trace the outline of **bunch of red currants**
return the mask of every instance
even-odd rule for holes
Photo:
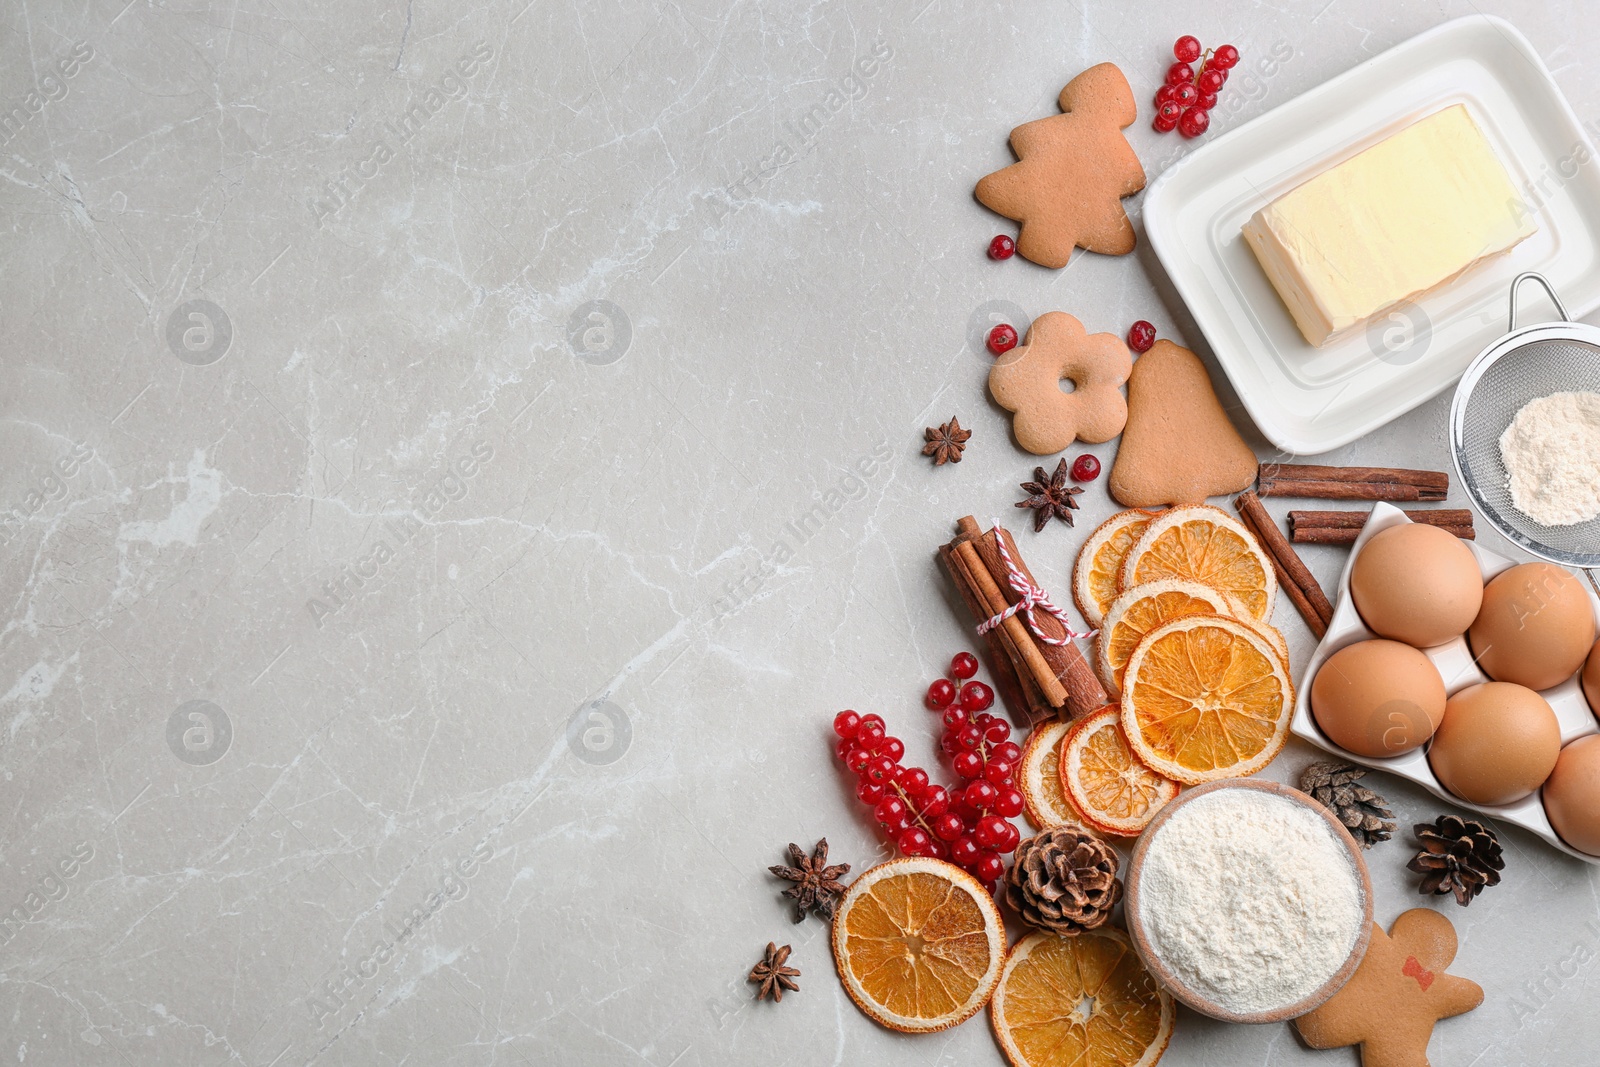
[[[1204,133],[1209,127],[1209,113],[1216,105],[1219,92],[1227,80],[1228,73],[1239,61],[1240,56],[1236,47],[1228,43],[1204,54],[1197,38],[1187,34],[1176,41],[1173,50],[1175,61],[1168,69],[1164,84],[1155,97],[1156,114],[1152,126],[1158,132],[1168,132],[1176,128],[1185,138],[1194,138]],[[1198,60],[1198,71],[1193,64]]]
[[[941,713],[945,729],[941,744],[961,782],[952,789],[932,782],[924,768],[903,766],[904,742],[886,733],[883,718],[844,710],[835,717],[836,755],[857,777],[857,798],[872,807],[875,818],[903,854],[950,860],[992,888],[1005,872],[1002,854],[1015,850],[1021,835],[1009,819],[1022,813],[1025,801],[1013,781],[1021,750],[1010,738],[1010,724],[987,712],[995,700],[992,688],[975,678],[979,663],[969,652],[953,657],[949,678],[941,678],[928,687],[928,707]]]

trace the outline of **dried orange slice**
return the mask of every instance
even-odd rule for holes
[[[1080,550],[1074,567],[1073,582],[1073,595],[1080,612],[1091,627],[1099,627],[1105,611],[1119,593],[1121,568],[1128,551],[1143,533],[1156,512],[1134,509],[1114,514],[1091,533]]]
[[[1255,621],[1264,622],[1271,617],[1278,586],[1271,562],[1254,537],[1238,522],[1214,507],[1198,505],[1173,508],[1152,520],[1128,554],[1119,577],[1124,590],[1155,580],[1174,578],[1199,582],[1239,601]]]
[[[1059,773],[1061,744],[1073,724],[1052,720],[1034,729],[1024,746],[1017,779],[1025,800],[1025,816],[1037,830],[1078,821],[1079,817],[1066,798]]]
[[[1189,784],[1251,774],[1266,766],[1286,742],[1295,697],[1288,669],[1271,642],[1252,626],[1222,615],[1187,615],[1158,626],[1140,641],[1127,662],[1120,714],[1128,743],[1142,762],[1161,775]]]
[[[1002,918],[994,901],[975,878],[950,863],[926,857],[908,857],[884,863],[865,872],[853,883],[839,905],[833,923],[832,945],[841,982],[858,1007],[877,1023],[901,1032],[930,1032],[954,1026],[971,1017],[988,1001],[998,981],[1006,946]]]
[[[1101,624],[1095,647],[1095,665],[1102,682],[1113,697],[1120,693],[1124,670],[1128,658],[1144,635],[1162,623],[1188,614],[1234,614],[1236,602],[1211,587],[1183,579],[1161,579],[1130,588],[1114,600]]]
[[[1142,965],[1125,933],[1105,926],[1070,937],[1039,931],[1022,938],[1010,951],[990,1008],[991,1020],[999,1044],[1012,1067],[1151,1067],[1161,1058],[1172,1036],[1176,1015],[1174,1002]]]
[[[1069,799],[1088,825],[1104,833],[1119,836],[1137,836],[1161,807],[1178,795],[1179,783],[1161,776],[1140,762],[1127,743],[1118,706],[1109,705],[1075,722],[1061,745],[1059,776]]]

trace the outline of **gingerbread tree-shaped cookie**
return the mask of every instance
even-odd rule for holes
[[[1046,267],[1065,267],[1075,246],[1106,254],[1127,254],[1135,247],[1135,234],[1120,199],[1144,188],[1145,175],[1135,153],[1121,132],[1138,116],[1128,80],[1113,63],[1101,63],[1079,74],[1062,90],[1058,102],[1063,114],[1026,123],[1012,130],[1010,142],[1019,162],[984,177],[977,185],[976,198],[991,210],[1022,223],[1016,248],[1025,257]]]
[[[1436,1021],[1470,1011],[1483,1003],[1483,989],[1473,981],[1444,973],[1456,955],[1458,937],[1449,919],[1428,909],[1412,909],[1400,915],[1387,935],[1374,923],[1367,953],[1349,982],[1330,1000],[1293,1023],[1310,1047],[1322,1049],[1360,1044],[1362,1067],[1428,1067],[1427,1046]]]

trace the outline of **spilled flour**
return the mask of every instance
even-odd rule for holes
[[[1521,408],[1499,439],[1500,452],[1508,477],[1508,487],[1515,507],[1533,521],[1548,526],[1566,526],[1600,517],[1600,394],[1589,392],[1559,392],[1530,401]]]

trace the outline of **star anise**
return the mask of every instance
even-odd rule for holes
[[[1067,485],[1068,469],[1067,460],[1063,458],[1053,474],[1047,478],[1044,467],[1035,467],[1034,480],[1022,483],[1020,487],[1030,494],[1026,500],[1013,504],[1018,508],[1034,508],[1034,528],[1036,532],[1042,530],[1053,516],[1072,526],[1074,522],[1070,512],[1079,508],[1074,496],[1084,492],[1081,487]]]
[[[809,859],[798,845],[790,842],[788,849],[791,865],[776,865],[769,868],[772,874],[796,883],[782,893],[795,902],[793,922],[803,921],[808,910],[831,922],[836,904],[847,888],[837,879],[850,871],[850,864],[827,865],[828,846],[825,838],[818,841]]]
[[[971,432],[961,428],[956,417],[936,428],[929,427],[924,430],[926,443],[922,451],[924,456],[933,456],[935,465],[942,465],[948,462],[960,462],[965,445],[971,436]]]
[[[791,946],[787,945],[780,947],[769,941],[762,960],[750,972],[747,980],[758,984],[757,1000],[770,998],[780,1003],[784,990],[798,991],[798,985],[793,979],[801,975],[800,970],[784,965],[791,952]]]

